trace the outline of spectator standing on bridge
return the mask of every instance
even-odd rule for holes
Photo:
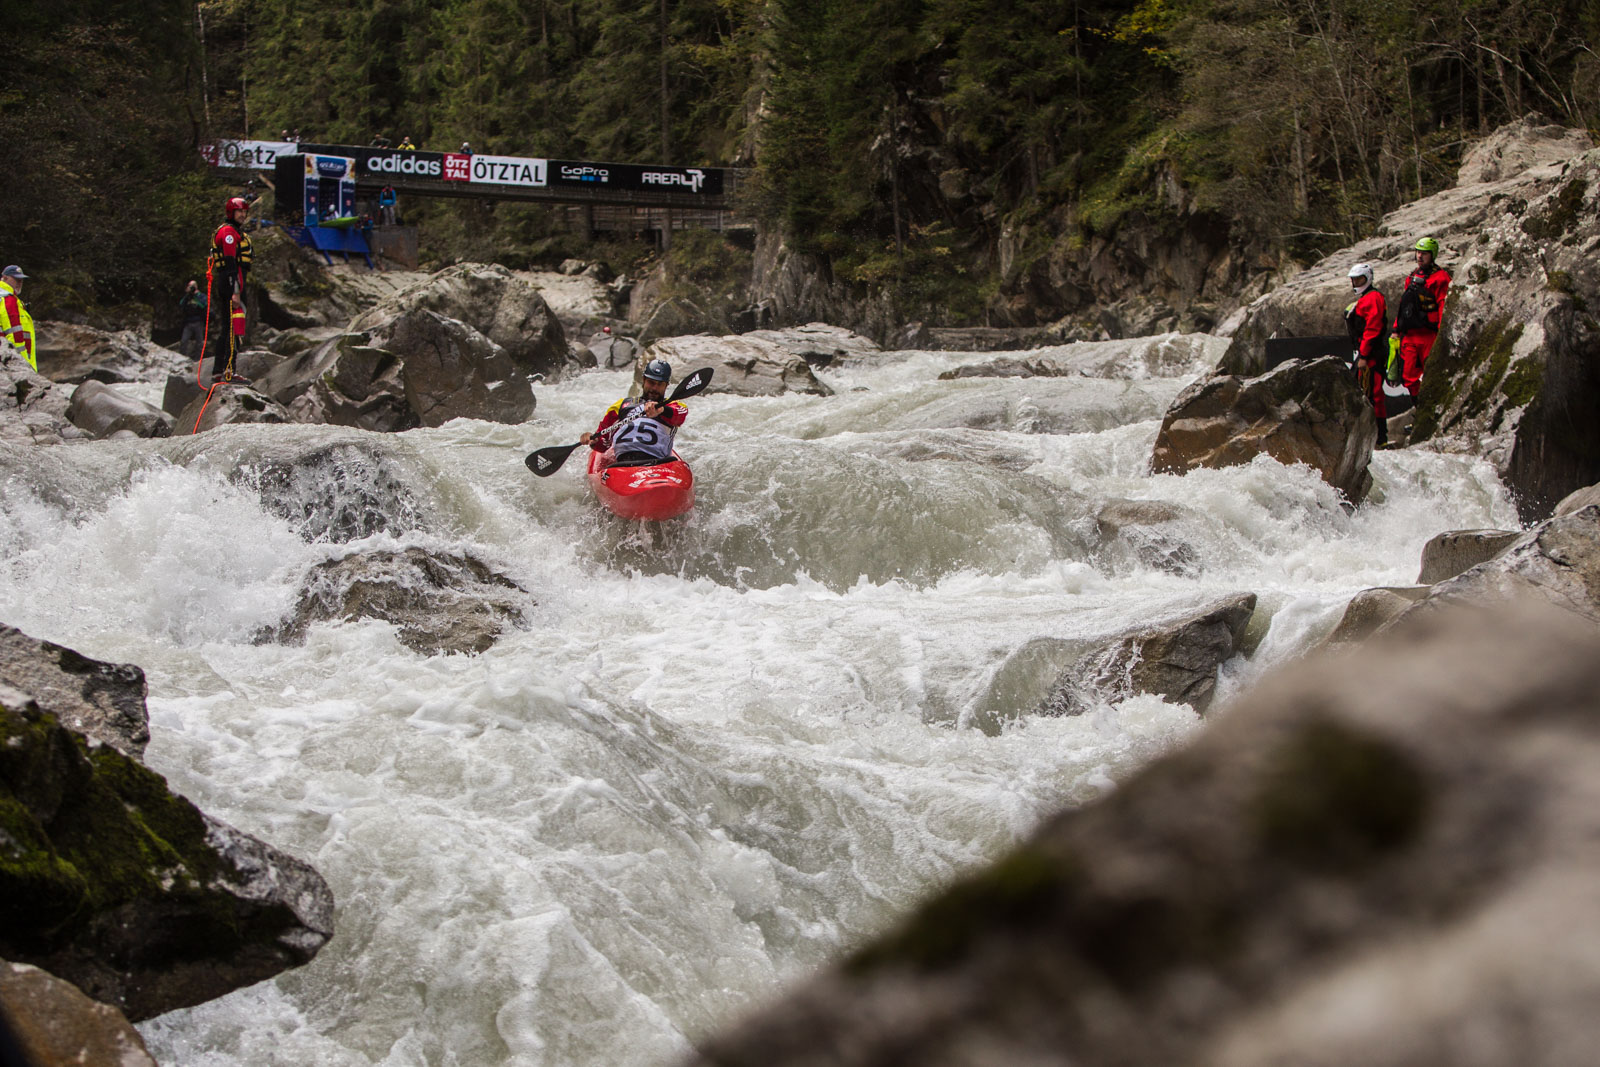
[[[459,150],[459,154],[470,156],[473,155],[473,150],[469,141],[463,141]]]
[[[191,279],[179,304],[183,324],[180,342],[180,352],[187,358],[194,358],[198,356],[199,346],[204,335],[208,308],[205,294],[199,292],[197,280]]]
[[[414,151],[417,147],[412,141],[409,135],[405,135],[397,147],[398,150],[409,150]]]
[[[379,195],[379,203],[381,220],[384,225],[397,225],[397,195],[392,185],[385,185]]]
[[[0,354],[7,359],[14,355],[20,355],[33,370],[37,371],[34,322],[20,300],[22,283],[27,277],[18,265],[8,265],[0,273]]]

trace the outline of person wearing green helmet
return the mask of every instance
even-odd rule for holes
[[[1444,305],[1452,276],[1435,262],[1440,245],[1433,237],[1422,237],[1413,246],[1418,268],[1405,278],[1392,331],[1398,339],[1398,350],[1401,362],[1401,381],[1413,397],[1418,396],[1425,365],[1438,334]]]

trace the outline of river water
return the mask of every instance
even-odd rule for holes
[[[997,669],[1032,638],[1097,637],[1230,592],[1254,591],[1272,622],[1253,657],[1224,665],[1221,691],[1230,693],[1325,635],[1356,590],[1414,581],[1423,542],[1443,529],[1515,525],[1514,511],[1486,463],[1416,451],[1376,455],[1374,500],[1352,515],[1313,473],[1268,461],[1181,477],[1146,473],[1164,407],[1217,353],[1141,361],[1132,346],[1093,377],[937,380],[977,356],[906,352],[819,372],[835,396],[698,397],[678,444],[698,475],[701,502],[687,518],[655,528],[609,518],[589,499],[578,461],[549,479],[533,479],[521,461],[532,448],[574,440],[629,383],[621,372],[593,372],[541,389],[536,419],[516,427],[467,422],[381,438],[325,427],[230,427],[196,438],[0,452],[0,525],[14,549],[0,579],[0,618],[35,636],[147,670],[152,737],[146,762],[207,811],[315,864],[337,894],[337,935],[309,967],[140,1026],[159,1062],[177,1065],[653,1065],[674,1063],[696,1040],[883,928],[936,888],[1002,854],[1050,811],[1091,800],[1201,727],[1192,709],[1143,695],[1072,718],[1035,718],[990,691]],[[292,609],[302,576],[331,555],[401,545],[474,553],[529,590],[525,622],[483,655],[421,657],[377,621],[317,624],[301,647],[250,642]],[[361,441],[383,463],[387,529],[351,546],[306,539],[328,487],[289,486],[296,508],[271,507],[232,471],[280,450]],[[1157,556],[1096,537],[1093,513],[1111,499],[1163,501],[1188,509]]]

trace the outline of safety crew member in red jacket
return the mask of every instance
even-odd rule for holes
[[[1387,358],[1386,301],[1375,285],[1373,268],[1365,263],[1357,263],[1349,271],[1354,299],[1345,309],[1345,318],[1357,369],[1359,386],[1370,398],[1377,421],[1379,447],[1387,444],[1387,413],[1383,390],[1384,366]]]
[[[1399,341],[1399,352],[1402,364],[1401,380],[1413,397],[1418,395],[1425,365],[1438,334],[1443,308],[1452,278],[1448,271],[1438,266],[1435,261],[1439,246],[1435,239],[1423,236],[1414,246],[1418,268],[1406,278],[1398,303],[1393,330]]]
[[[244,324],[247,277],[252,255],[251,243],[243,228],[250,204],[241,197],[232,197],[225,203],[225,221],[214,233],[209,258],[213,295],[209,302],[209,308],[229,308],[229,317],[222,322],[221,342],[213,361],[213,381],[219,377],[232,378],[233,361],[242,339],[242,331],[236,330],[234,321]]]
[[[613,455],[608,465],[637,466],[664,462],[672,458],[674,436],[687,418],[688,410],[681,402],[665,402],[666,389],[672,373],[670,365],[664,360],[652,360],[646,365],[641,386],[642,398],[623,398],[610,406],[594,432],[581,435],[579,440],[597,451],[612,450]]]

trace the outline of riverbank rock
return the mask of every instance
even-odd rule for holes
[[[1481,150],[1496,163],[1463,164],[1460,185],[1398,209],[1383,219],[1374,237],[1328,257],[1247,307],[1234,325],[1222,369],[1236,374],[1258,371],[1268,337],[1309,336],[1335,330],[1349,290],[1346,272],[1355,261],[1370,262],[1393,307],[1399,284],[1415,263],[1411,247],[1419,236],[1434,236],[1442,245],[1439,260],[1454,276],[1439,336],[1429,360],[1407,445],[1486,457],[1515,497],[1523,523],[1549,517],[1556,502],[1575,489],[1600,481],[1600,421],[1590,416],[1600,402],[1600,365],[1592,357],[1600,337],[1590,309],[1600,305],[1600,268],[1592,252],[1600,237],[1600,150],[1578,151],[1556,159],[1551,156],[1589,141],[1581,130],[1548,137],[1540,128],[1528,127],[1535,144],[1515,150],[1504,137]]]
[[[758,329],[739,335],[748,340],[771,344],[815,368],[823,368],[870,362],[882,354],[882,348],[873,340],[844,328],[821,322],[810,323],[778,329]]]
[[[1095,524],[1105,562],[1115,565],[1126,560],[1140,565],[1191,577],[1198,575],[1202,569],[1201,554],[1184,535],[1184,524],[1198,522],[1200,516],[1191,509],[1167,502],[1112,499],[1105,502],[1095,513]]]
[[[144,672],[135,665],[109,663],[86,657],[67,647],[33,638],[12,627],[0,625],[0,683],[40,700],[65,727],[97,743],[110,746],[131,757],[140,759],[150,738],[146,706],[147,686]]]
[[[1025,715],[1056,716],[1081,714],[1102,703],[1116,703],[1143,692],[1205,711],[1214,696],[1218,666],[1238,653],[1257,601],[1256,595],[1240,593],[1104,639],[1039,638],[1028,642],[997,668],[985,692],[974,705],[972,722],[987,732],[996,732],[1003,721]]]
[[[287,410],[280,404],[250,386],[224,383],[208,393],[197,391],[196,395],[175,419],[174,434],[186,435],[201,433],[222,425],[259,423],[282,424],[292,421]]]
[[[69,388],[57,384],[33,371],[21,357],[9,355],[0,360],[0,439],[19,444],[58,444],[64,441],[86,439],[89,435],[71,423],[66,414],[70,403]]]
[[[100,439],[122,430],[128,430],[140,437],[165,437],[171,435],[174,425],[173,416],[158,408],[121,393],[114,388],[97,380],[89,380],[78,385],[68,405],[68,417],[75,425]]]
[[[327,886],[311,867],[205,815],[168,789],[165,780],[110,744],[99,744],[62,726],[60,718],[31,694],[6,685],[0,688],[0,803],[6,846],[0,850],[0,957],[44,968],[137,1021],[216,997],[309,961],[332,934],[333,900]]]
[[[362,552],[317,565],[304,580],[296,615],[281,627],[258,640],[302,641],[309,626],[316,621],[372,618],[395,624],[399,641],[422,655],[485,652],[506,628],[519,622],[530,599],[522,588],[469,555],[432,553],[416,547],[398,551]]]
[[[11,1056],[20,1056],[17,1064],[29,1067],[67,1067],[73,1065],[116,1067],[158,1067],[138,1032],[116,1007],[92,1000],[76,987],[32,966],[0,960],[0,1033],[10,1045],[0,1045],[9,1054],[6,1063],[13,1063]]]
[[[512,366],[525,377],[541,375],[553,380],[569,367],[570,350],[563,327],[534,284],[504,268],[493,264],[462,263],[442,270],[416,285],[385,300],[349,321],[347,333],[373,332],[404,315],[427,311],[465,324],[499,346]]]
[[[182,373],[186,367],[193,371],[190,361],[177,352],[163,347],[131,331],[107,331],[72,323],[46,321],[37,323],[36,358],[40,374],[56,382],[74,384],[91,380],[106,383],[120,383],[140,381],[158,382],[170,373]]]
[[[1333,648],[1355,644],[1371,636],[1427,595],[1428,587],[1424,585],[1413,586],[1368,588],[1358,593],[1350,600],[1338,624],[1322,643],[1326,647]]]
[[[641,356],[641,365],[653,359],[664,359],[673,365],[674,380],[679,380],[694,370],[709,366],[716,370],[708,392],[722,392],[745,396],[773,396],[789,393],[828,396],[833,391],[817,379],[806,359],[791,348],[752,334],[720,337],[701,335],[667,337],[649,346]]]
[[[1151,464],[1153,473],[1184,473],[1199,467],[1219,468],[1244,464],[1263,454],[1286,464],[1303,463],[1313,468],[1352,504],[1360,504],[1373,482],[1367,469],[1378,431],[1371,407],[1358,390],[1354,375],[1341,359],[1326,357],[1309,361],[1291,360],[1254,379],[1225,374],[1212,376],[1187,388],[1174,400],[1158,432]]]
[[[1591,993],[1600,983],[1600,941],[1588,934],[1600,861],[1593,788],[1600,766],[1600,634],[1550,609],[1441,615],[1398,630],[1382,646],[1296,665],[1269,677],[1181,750],[1143,769],[1104,800],[1050,818],[1017,851],[941,892],[896,928],[746,1022],[701,1043],[694,1067],[890,1067],[985,1067],[992,1064],[1536,1064],[1581,1063],[1600,1038]]]
[[[1419,585],[1430,585],[1456,576],[1478,564],[1492,559],[1521,536],[1520,532],[1497,530],[1457,530],[1444,532],[1432,537],[1423,548],[1420,572],[1417,581]]]

